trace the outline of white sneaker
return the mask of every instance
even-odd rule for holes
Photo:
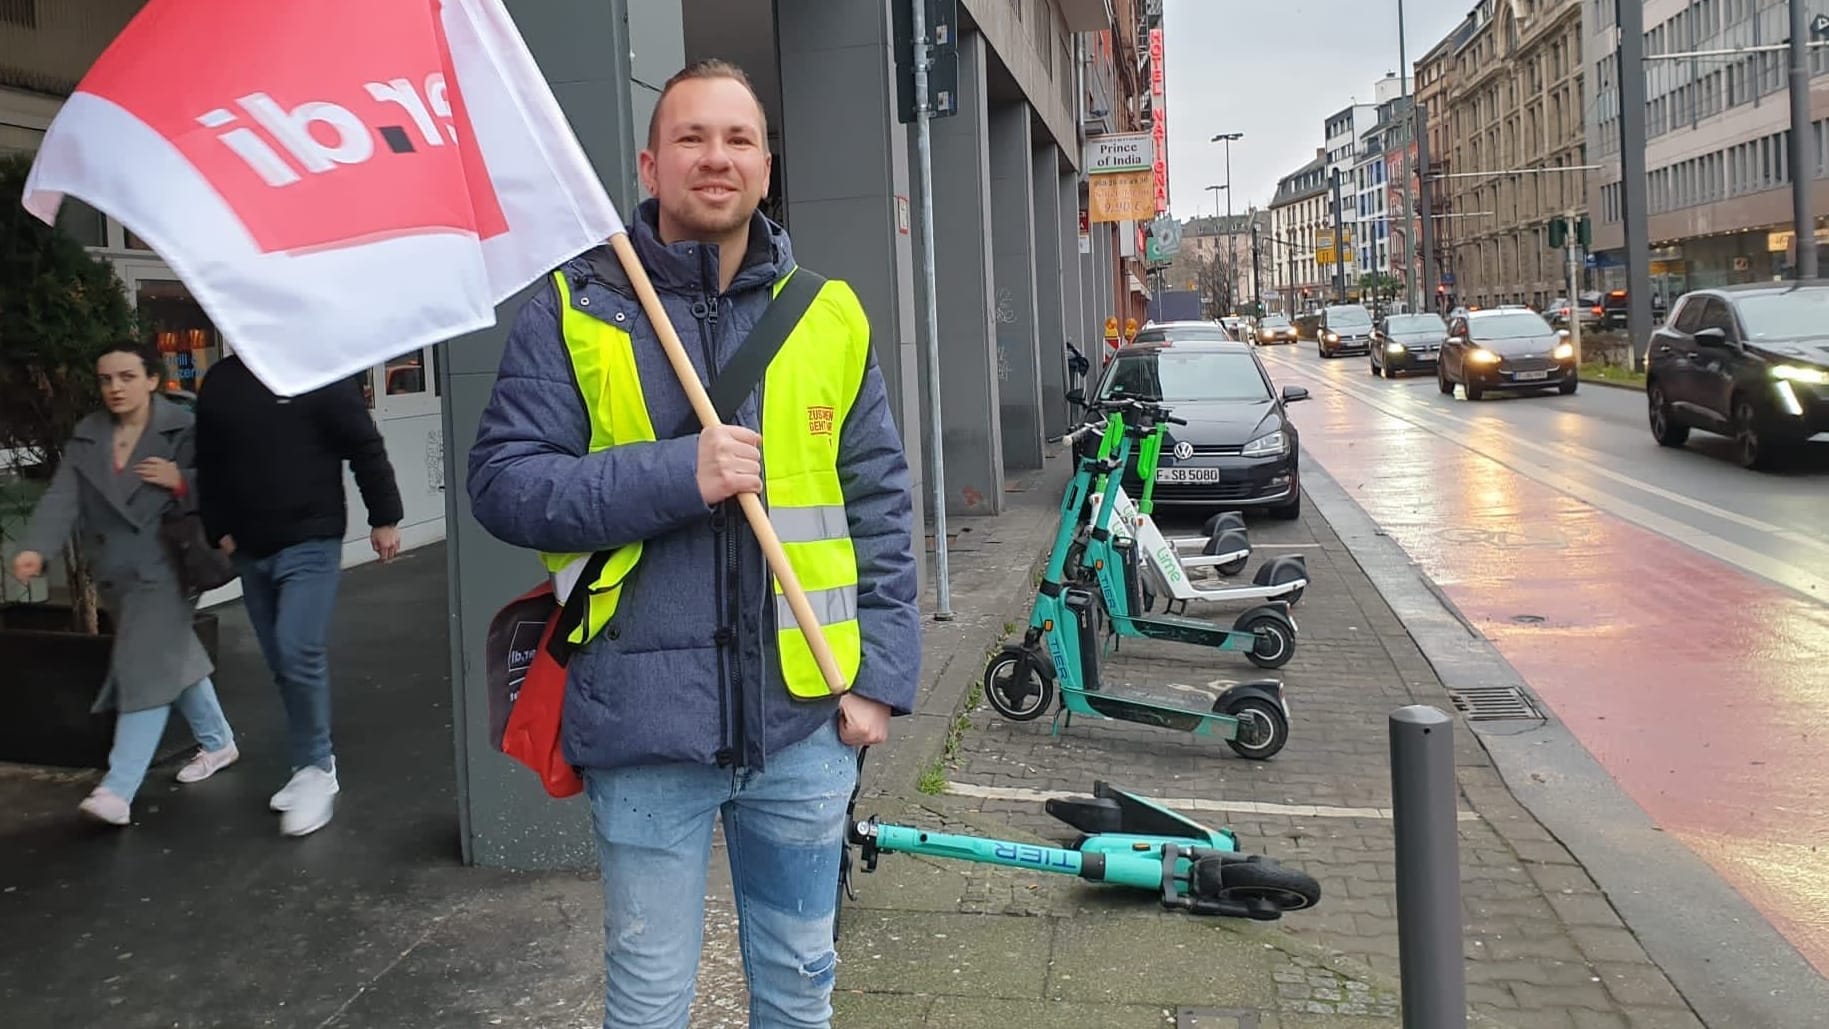
[[[281,833],[288,836],[302,836],[317,831],[331,820],[334,810],[334,797],[340,789],[335,775],[311,765],[295,775],[287,788],[292,791],[281,817]]]
[[[295,803],[299,785],[306,769],[300,769],[294,773],[288,783],[270,797],[270,810],[281,812],[289,810]],[[334,794],[338,789],[334,768],[329,774],[331,781],[330,791]]]
[[[193,759],[180,769],[176,776],[178,782],[188,784],[202,781],[237,761],[240,755],[237,746],[232,742],[227,746],[215,752],[208,751],[200,747]]]
[[[106,788],[98,787],[79,804],[79,811],[87,817],[114,826],[125,826],[130,824],[130,803]]]

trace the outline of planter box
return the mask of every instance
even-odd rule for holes
[[[0,683],[0,701],[6,713],[0,717],[0,761],[78,768],[105,768],[115,726],[115,713],[91,714],[90,709],[107,675],[113,639],[105,611],[101,618],[101,635],[93,636],[71,631],[71,609],[57,605],[20,604],[0,607]],[[194,745],[188,726],[174,711],[154,761]],[[213,613],[197,612],[194,622],[196,633],[214,663],[218,652],[218,619]]]

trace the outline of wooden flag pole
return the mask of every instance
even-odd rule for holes
[[[837,695],[848,689],[819,624],[758,495],[746,492],[736,495],[772,572],[779,583],[830,692]],[[650,322],[654,328],[684,390],[704,429],[722,424],[625,231],[611,236],[608,242],[627,275]]]

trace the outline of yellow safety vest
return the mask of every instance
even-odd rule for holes
[[[839,434],[860,387],[868,358],[868,321],[852,289],[837,280],[827,280],[768,367],[763,380],[761,427],[765,501],[774,527],[847,685],[854,681],[862,652],[857,612],[857,568],[838,470]],[[563,337],[591,422],[590,452],[656,439],[644,398],[631,333],[575,309],[562,271],[551,277],[557,293]],[[796,697],[817,698],[831,695],[778,582],[772,577],[780,667],[789,692]],[[641,541],[616,548],[594,581],[583,586],[589,591],[586,612],[568,642],[580,646],[596,636],[616,613],[623,586],[641,559]],[[562,602],[575,587],[591,554],[540,554]],[[777,294],[787,281],[785,276],[772,287]]]

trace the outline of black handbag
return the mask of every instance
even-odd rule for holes
[[[169,553],[186,592],[194,595],[225,585],[238,577],[231,558],[207,541],[200,513],[193,511],[168,511],[161,517],[160,536]]]

